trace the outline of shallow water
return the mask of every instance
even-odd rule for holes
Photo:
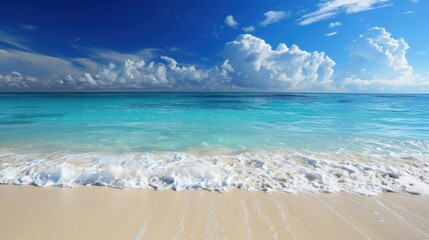
[[[429,95],[342,94],[220,93],[52,93],[48,94],[0,94],[0,182],[4,183],[67,186],[78,184],[96,184],[124,188],[155,188],[227,190],[233,188],[253,190],[299,192],[323,192],[346,191],[364,194],[373,194],[383,191],[429,193]]]

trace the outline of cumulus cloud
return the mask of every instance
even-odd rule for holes
[[[67,71],[62,71],[64,74],[60,76],[44,78],[37,78],[24,75],[16,71],[6,75],[0,75],[0,89],[9,90],[21,90],[26,89],[35,90],[83,90],[130,89],[167,89],[171,88],[175,90],[186,89],[210,89],[219,88],[223,86],[228,86],[230,79],[229,73],[234,72],[233,68],[226,59],[220,66],[215,66],[211,68],[198,68],[193,65],[181,66],[175,59],[165,56],[161,56],[159,61],[154,61],[146,62],[141,59],[123,59],[121,63],[117,64],[111,62],[106,65],[96,65],[96,69],[91,72],[84,72],[84,70],[67,74]]]
[[[386,29],[379,27],[374,27],[369,29],[348,45],[346,49],[348,50],[352,61],[352,72],[359,73],[345,79],[343,84],[357,87],[360,89],[367,89],[367,87],[378,88],[384,88],[394,86],[410,86],[422,84],[428,84],[421,81],[418,75],[414,74],[412,66],[409,65],[406,56],[409,46],[403,38],[394,38]]]
[[[248,34],[239,35],[234,41],[226,43],[222,54],[225,60],[213,66],[203,67],[190,64],[182,64],[172,58],[165,55],[155,56],[157,50],[144,50],[129,54],[100,49],[86,50],[86,57],[76,58],[61,58],[38,53],[7,49],[0,49],[0,91],[82,91],[127,90],[148,91],[156,89],[177,91],[186,90],[241,90],[246,89],[269,90],[324,90],[333,88],[334,62],[322,52],[308,52],[300,49],[295,44],[289,47],[284,44],[279,44],[275,50],[262,39]]]
[[[162,86],[166,86],[176,84],[181,81],[191,81],[200,82],[209,77],[209,71],[202,69],[198,69],[192,65],[179,67],[177,62],[175,59],[165,56],[161,56],[160,59],[165,61],[165,63],[161,62],[151,62],[147,64],[142,60],[137,62],[130,60],[126,60],[123,68],[115,69],[115,67],[108,69],[108,71],[115,73],[117,77],[111,80],[122,82],[127,82],[127,84],[131,84],[137,86],[153,85]]]
[[[246,32],[255,32],[256,31],[255,27],[251,26],[246,26],[248,27],[243,27],[243,31]]]
[[[337,21],[338,22],[333,22],[329,23],[328,27],[331,28],[339,27],[342,26],[342,23],[341,23]]]
[[[6,75],[1,75],[0,73],[0,89],[12,88],[19,89],[26,89],[35,86],[37,86],[38,80],[34,77],[28,76],[24,76],[20,73],[16,71]]]
[[[277,22],[287,17],[287,13],[283,11],[269,11],[265,13],[264,12],[265,19],[261,22],[258,24],[261,26],[266,26]]]
[[[381,7],[388,6],[388,2],[391,0],[326,0],[328,1],[323,0],[317,5],[318,9],[315,11],[304,15],[297,21],[301,25],[306,25],[311,24],[315,22],[331,18],[341,13],[351,14],[370,10]]]
[[[115,81],[110,81],[115,73],[120,68],[129,69],[136,66],[144,59],[149,62],[158,57],[157,54],[162,50],[156,49],[143,49],[131,54],[125,53],[121,53],[104,49],[81,49],[86,52],[87,57],[75,58],[70,58],[51,56],[39,53],[12,49],[0,49],[0,73],[5,74],[2,80],[6,80],[5,76],[13,76],[7,73],[19,72],[24,78],[13,77],[14,81],[25,80],[25,76],[36,76],[39,80],[32,85],[24,84],[25,85],[12,84],[12,81],[3,81],[2,89],[15,89],[27,86],[32,89],[36,90],[41,89],[63,89],[68,90],[89,88],[90,89],[123,88],[127,88],[127,81],[124,80],[127,75],[118,77]],[[158,85],[162,85],[162,79],[158,78],[162,75],[157,75],[154,81],[159,81]],[[140,84],[149,83],[148,81],[140,81]],[[137,87],[138,84],[133,83],[131,87]],[[162,74],[162,68],[157,71]],[[115,65],[115,71],[111,68]]]
[[[3,75],[0,74],[0,91],[37,91],[62,90],[66,91],[75,90],[81,90],[100,89],[100,86],[98,86],[98,82],[100,79],[98,75],[93,76],[89,73],[85,73],[82,75],[77,76],[67,75],[58,78],[52,79],[43,79],[23,74],[17,71],[14,71],[9,74]]]
[[[113,64],[109,64],[108,68],[103,68],[97,75],[103,80],[102,85],[107,83],[110,85],[131,88],[163,88],[186,89],[196,88],[200,89],[213,88],[228,84],[230,79],[229,73],[235,71],[226,59],[221,66],[217,66],[210,68],[198,68],[193,65],[183,66],[179,66],[179,64],[175,59],[165,56],[159,57],[164,62],[158,62],[152,61],[147,64],[144,60],[136,61],[127,59],[122,66],[117,66]]]
[[[239,24],[234,18],[232,15],[228,15],[225,19],[225,24],[230,27],[234,28],[238,28],[237,27]]]
[[[240,86],[249,87],[287,89],[291,90],[306,89],[328,89],[332,87],[332,80],[335,62],[322,52],[309,52],[301,50],[298,46],[292,45],[290,48],[281,42],[275,50],[262,39],[256,37],[249,34],[242,34],[233,41],[227,43],[221,54],[228,59],[235,72],[232,83]]]

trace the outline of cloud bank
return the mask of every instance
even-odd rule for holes
[[[403,38],[395,38],[385,28],[375,27],[369,29],[346,46],[350,61],[348,66],[334,72],[335,62],[323,52],[316,51],[310,52],[301,49],[296,45],[288,46],[282,42],[275,48],[262,39],[250,34],[239,35],[235,40],[226,43],[220,54],[222,58],[215,65],[203,66],[178,62],[158,49],[148,49],[126,54],[109,50],[93,49],[85,49],[86,57],[76,58],[65,58],[26,51],[21,49],[0,49],[0,91],[173,91],[340,91],[398,91],[429,90],[429,82],[424,80],[414,72],[406,57],[409,46]]]
[[[84,72],[77,74],[67,74],[59,77],[43,79],[24,75],[16,71],[6,75],[0,75],[0,89],[9,90],[71,90],[121,90],[134,89],[138,90],[163,89],[181,90],[192,89],[209,90],[229,85],[229,78],[228,73],[233,70],[226,60],[219,66],[207,69],[197,68],[193,65],[185,66],[179,66],[175,59],[165,56],[161,56],[158,62],[153,61],[147,62],[143,60],[136,60],[126,59],[120,64],[111,63],[107,65],[99,65],[94,73]]]
[[[124,89],[149,90],[153,89],[190,90],[217,90],[246,89],[269,90],[330,89],[332,85],[333,70],[334,62],[322,52],[307,52],[294,45],[289,48],[284,44],[279,44],[275,50],[262,39],[248,34],[239,35],[234,41],[226,43],[224,49],[221,53],[224,59],[221,63],[211,67],[198,67],[194,65],[180,64],[173,58],[166,56],[155,57],[146,51],[141,51],[137,54],[123,54],[105,50],[95,50],[90,54],[90,58],[67,59],[16,50],[12,51],[0,50],[0,63],[8,63],[0,67],[2,72],[10,72],[0,76],[0,89],[13,91],[36,90],[119,90]],[[142,59],[143,55],[149,56],[152,60]],[[26,63],[20,67],[19,62]],[[12,70],[15,66],[19,69]]]

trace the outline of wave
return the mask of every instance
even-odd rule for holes
[[[225,191],[236,189],[299,193],[337,192],[342,191],[366,195],[373,195],[383,192],[403,192],[415,194],[429,194],[429,161],[424,155],[372,154],[360,154],[353,152],[341,151],[334,153],[295,151],[250,151],[237,154],[196,154],[188,152],[154,152],[121,154],[91,153],[52,153],[48,154],[34,153],[16,153],[1,151],[0,156],[0,183],[5,184],[70,187],[78,185],[99,185],[125,189],[132,188],[146,189],[151,188],[159,190],[166,189],[180,190],[185,189],[204,189],[214,191]]]

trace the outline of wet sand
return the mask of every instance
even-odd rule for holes
[[[122,190],[105,187],[81,187],[67,188],[0,185],[0,239],[429,239],[429,195],[420,196],[396,193],[385,193],[378,196],[364,196],[347,193],[321,194],[297,194],[232,191],[220,193],[201,190],[187,191]]]

